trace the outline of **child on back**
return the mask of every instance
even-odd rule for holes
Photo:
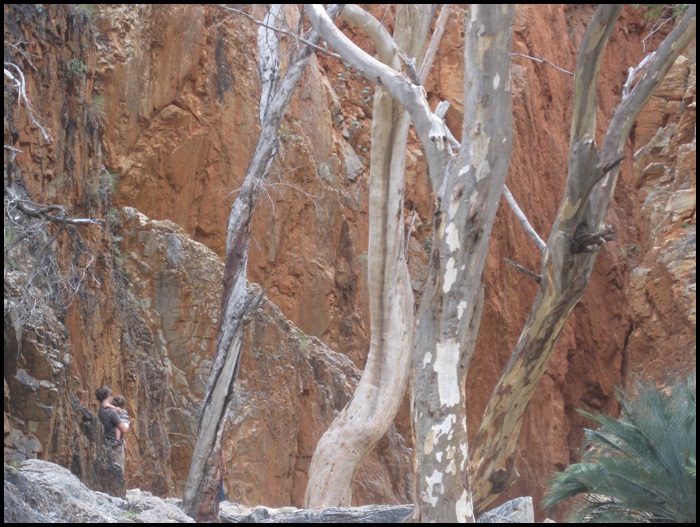
[[[124,396],[118,395],[120,396],[115,396],[112,400],[113,405],[109,406],[119,413],[122,422],[130,426],[130,421],[129,417],[128,412],[125,407],[126,402]],[[115,427],[114,430],[117,442],[123,442],[126,450],[126,444],[124,441],[123,435],[121,431],[118,427]]]

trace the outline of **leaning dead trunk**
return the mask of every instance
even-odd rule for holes
[[[405,258],[404,241],[404,174],[409,122],[408,113],[380,86],[376,86],[371,141],[368,276],[370,304],[370,348],[365,368],[352,400],[336,418],[318,443],[312,459],[305,499],[305,508],[350,506],[353,477],[365,458],[389,429],[402,401],[409,375],[411,342],[413,330],[413,294]],[[342,16],[365,29],[375,39],[381,60],[394,68],[399,66],[396,47],[413,57],[420,57],[427,33],[430,16],[410,5],[399,12],[396,19],[396,44],[376,20],[358,6],[347,6]]]
[[[201,522],[218,521],[218,485],[216,460],[220,457],[223,428],[232,397],[234,383],[238,369],[244,325],[247,317],[260,299],[248,297],[246,274],[250,233],[250,224],[261,190],[278,147],[278,129],[293,92],[312,54],[311,47],[303,46],[291,62],[280,82],[276,32],[261,25],[258,38],[261,81],[264,87],[260,105],[261,134],[230,214],[227,229],[226,257],[223,286],[222,311],[215,354],[203,404],[192,461],[183,499],[183,507],[186,513]],[[266,26],[274,27],[281,19],[282,5],[273,5],[266,19]],[[314,33],[306,39],[315,44],[319,37]]]
[[[537,385],[547,367],[549,360],[569,316],[588,284],[600,245],[611,238],[612,233],[603,223],[609,207],[623,156],[623,150],[635,119],[677,57],[695,35],[695,6],[691,6],[681,22],[659,48],[642,79],[616,108],[600,153],[595,144],[597,102],[596,97],[598,74],[602,53],[620,11],[620,6],[601,5],[596,12],[581,45],[575,76],[574,105],[568,173],[566,190],[544,253],[540,288],[529,317],[504,373],[492,394],[471,454],[472,480],[476,513],[481,512],[517,478],[515,467],[515,452],[524,415]]]
[[[435,229],[430,273],[420,307],[418,325],[414,339],[414,386],[413,399],[414,449],[416,461],[416,521],[445,523],[473,521],[472,499],[467,480],[467,444],[465,387],[467,370],[473,353],[483,305],[482,275],[486,259],[491,232],[508,170],[513,137],[512,108],[510,85],[510,60],[514,5],[471,5],[465,40],[465,113],[461,147],[455,163],[436,195]]]

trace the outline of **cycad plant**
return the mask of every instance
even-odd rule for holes
[[[585,429],[585,439],[589,449],[584,453],[582,462],[570,465],[564,472],[556,473],[550,483],[550,489],[543,502],[544,508],[550,508],[569,498],[573,498],[570,522],[650,522],[695,523],[696,515],[695,499],[696,495],[695,459],[696,451],[696,382],[694,374],[682,381],[678,381],[661,390],[638,383],[637,397],[632,398],[618,390],[622,413],[618,420],[604,415],[593,415],[583,411],[579,412],[599,425],[597,430]]]

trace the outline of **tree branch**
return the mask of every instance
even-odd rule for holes
[[[601,157],[604,165],[608,165],[620,156],[627,140],[632,126],[644,106],[655,90],[662,81],[680,53],[687,47],[696,34],[696,10],[697,6],[693,4],[689,6],[687,11],[676,27],[661,44],[654,55],[649,61],[647,70],[642,78],[622,101],[615,111],[606,135],[601,152]]]
[[[595,138],[596,124],[598,77],[602,56],[610,35],[621,10],[622,5],[610,4],[600,4],[596,10],[581,44],[578,56],[574,79],[573,110],[570,138],[570,144],[573,145],[585,137]]]
[[[372,82],[382,85],[392,97],[399,101],[410,114],[421,141],[426,151],[429,162],[443,157],[438,151],[437,146],[432,143],[427,133],[432,127],[434,117],[429,107],[422,88],[409,81],[405,76],[366,53],[342,33],[335,25],[326,14],[322,6],[318,4],[304,4],[314,27],[329,44],[333,48],[342,56],[343,60],[360,72],[364,77]],[[437,166],[431,168],[431,181],[440,172]]]
[[[295,40],[308,46],[315,50],[340,60],[344,60],[339,55],[319,46],[311,41],[302,37],[298,34],[296,34],[284,29],[268,25],[267,23],[258,20],[251,15],[239,9],[220,4],[219,6],[228,11],[244,16],[256,24],[294,38]]]
[[[444,4],[436,23],[436,27],[429,44],[418,74],[419,84],[424,85],[427,79],[430,70],[446,28],[446,26],[451,8],[451,4]]]
[[[503,260],[523,273],[532,278],[538,283],[542,282],[541,281],[541,276],[528,269],[521,265],[505,257],[504,256]]]
[[[531,225],[523,211],[518,205],[515,199],[507,186],[504,186],[503,194],[512,211],[523,227],[525,231],[539,249],[543,254],[546,248],[546,244]]]
[[[547,60],[541,57],[538,58],[523,54],[515,52],[510,55],[518,56],[530,59],[536,62],[545,63],[551,66],[560,71],[570,75],[574,75],[574,73],[562,68]]]
[[[31,121],[40,129],[46,141],[50,141],[49,135],[44,128],[38,121],[35,116],[29,100],[26,94],[26,83],[24,74],[18,66],[9,62],[4,62],[4,76],[12,82],[12,87],[18,92],[18,103],[20,107],[23,100]],[[15,74],[8,70],[8,68],[13,69]]]
[[[398,64],[396,60],[398,49],[394,40],[383,25],[377,19],[364,9],[356,5],[349,4],[344,6],[340,16],[345,20],[363,29],[372,40],[377,49],[377,53],[381,62],[393,68],[398,68]]]
[[[592,199],[595,208],[593,217],[589,220],[590,224],[599,227],[604,223],[616,182],[623,151],[633,125],[639,114],[680,54],[696,36],[696,12],[697,6],[693,4],[689,6],[687,11],[676,27],[659,46],[653,57],[649,59],[645,74],[618,106],[612,118],[601,149],[600,158],[600,166],[611,167],[599,186],[594,189]]]

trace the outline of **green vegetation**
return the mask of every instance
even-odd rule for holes
[[[105,96],[93,95],[90,105],[90,110],[98,119],[103,119],[105,115],[104,105],[105,101]]]
[[[80,13],[86,15],[90,19],[94,18],[95,16],[99,15],[99,11],[96,4],[77,4],[74,9],[76,13]]]
[[[433,241],[433,240],[432,236],[429,236],[422,242],[422,246],[424,250],[428,253],[432,253]]]
[[[82,77],[86,75],[88,71],[88,67],[83,62],[78,59],[73,58],[68,64],[66,71],[66,77],[69,79],[73,79],[78,77]]]
[[[307,352],[310,342],[310,338],[302,332],[300,330],[296,330],[295,333],[300,345],[300,349],[305,352],[306,350]]]
[[[637,245],[633,243],[629,243],[620,249],[620,254],[625,258],[632,258],[636,257],[639,253],[639,249]]]
[[[645,9],[645,18],[656,21],[662,19],[672,19],[684,13],[691,4],[633,4],[635,8],[641,9]]]
[[[4,241],[5,243],[9,243],[13,241],[16,237],[16,234],[14,229],[12,225],[9,225],[5,224],[4,229]]]
[[[586,430],[585,439],[588,449],[584,454],[582,462],[570,465],[565,471],[554,475],[549,492],[543,502],[543,507],[550,508],[572,497],[571,520],[577,522],[648,522],[695,523],[696,476],[696,380],[693,374],[687,378],[661,389],[637,383],[637,396],[633,399],[621,392],[617,392],[623,415],[617,419],[603,415],[594,415],[578,410],[581,414],[601,426],[596,430]]]
[[[106,169],[102,169],[99,179],[99,190],[101,194],[110,195],[115,191],[118,185],[120,179],[117,173],[110,171]]]
[[[363,253],[363,254],[358,255],[355,259],[356,264],[362,267],[366,267],[368,259],[368,255],[367,253]]]

